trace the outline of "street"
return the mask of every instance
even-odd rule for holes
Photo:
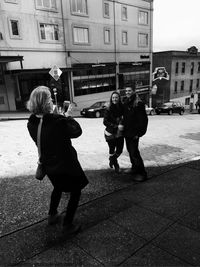
[[[186,114],[182,116],[173,114],[172,116],[162,115],[148,116],[149,120],[148,129],[146,135],[140,139],[140,150],[145,162],[145,166],[157,166],[171,164],[180,162],[184,162],[190,159],[200,156],[200,148],[199,144],[200,136],[199,122],[200,118],[199,114]],[[34,174],[37,164],[37,149],[29,135],[26,126],[28,120],[18,120],[14,121],[0,121],[0,136],[1,148],[0,152],[1,162],[1,167],[0,178],[13,178],[17,176],[24,175]],[[89,118],[76,118],[83,130],[82,136],[73,140],[73,144],[78,153],[79,159],[84,169],[87,170],[91,169],[93,170],[108,169],[108,148],[104,138],[104,127],[102,118],[97,119]],[[120,166],[123,168],[130,166],[127,152],[125,146],[124,151],[119,160]]]

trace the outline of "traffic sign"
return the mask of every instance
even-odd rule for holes
[[[62,73],[62,71],[55,65],[54,65],[49,72],[50,75],[57,81],[60,77]]]

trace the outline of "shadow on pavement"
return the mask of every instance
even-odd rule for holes
[[[67,263],[84,266],[108,265],[141,266],[148,265],[150,260],[157,266],[162,263],[183,266],[190,264],[195,265],[200,263],[200,219],[200,160],[176,165],[171,165],[147,168],[149,179],[143,183],[137,183],[133,181],[132,176],[124,174],[117,174],[111,169],[97,171],[91,170],[86,171],[90,183],[83,191],[81,201],[77,213],[76,219],[83,224],[83,231],[75,237],[69,240],[61,234],[60,226],[48,227],[46,219],[47,215],[50,195],[52,187],[47,178],[41,182],[35,180],[33,176],[6,178],[2,179],[0,185],[0,214],[0,263],[15,264],[22,262],[44,264],[56,264],[56,254],[58,263]],[[63,194],[60,206],[60,213],[64,210],[68,198],[67,194]],[[183,253],[190,244],[189,253]],[[181,241],[180,236],[187,239]],[[49,253],[53,249],[53,254]],[[185,240],[189,242],[184,244]],[[146,259],[148,254],[150,258]],[[178,243],[174,242],[178,239]]]

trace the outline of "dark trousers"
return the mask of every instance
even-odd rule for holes
[[[70,197],[66,210],[66,214],[64,218],[64,224],[72,223],[75,213],[77,209],[81,194],[81,190],[79,188],[78,190],[71,192],[70,193]],[[55,215],[57,212],[58,205],[59,205],[62,194],[62,192],[61,190],[54,187],[54,188],[51,195],[50,206],[49,211],[49,215]]]
[[[124,143],[124,137],[120,137],[118,138],[112,139],[107,141],[109,148],[109,154],[111,155],[116,154],[117,156],[121,155],[122,151],[123,151]]]
[[[126,142],[126,145],[129,155],[132,166],[132,168],[136,173],[141,174],[146,174],[146,170],[145,169],[143,160],[140,154],[138,146],[139,146],[139,138],[137,139],[135,139],[131,137],[127,137],[125,138]]]

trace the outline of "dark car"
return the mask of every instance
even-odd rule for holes
[[[168,102],[166,103],[165,103],[160,106],[155,108],[155,111],[157,115],[161,114],[162,113],[168,113],[166,114],[170,115],[174,113],[177,113],[181,115],[183,115],[183,114],[185,110],[183,105],[179,102]]]
[[[95,103],[94,104],[87,108],[83,108],[80,113],[82,116],[89,117],[94,117],[98,118],[103,116],[104,114],[104,112],[107,106],[108,106],[108,102],[104,101],[100,101]]]

